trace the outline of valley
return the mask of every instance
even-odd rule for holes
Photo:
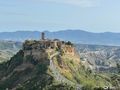
[[[76,47],[81,57],[81,61],[82,59],[85,63],[86,60],[86,64],[88,62],[93,66],[91,67],[95,70],[109,72],[115,72],[115,74],[118,70],[117,69],[117,64],[120,64],[120,47],[118,46],[113,46],[97,45],[93,45],[81,44],[81,45],[79,44],[77,45],[76,46]]]
[[[14,56],[22,47],[22,43],[21,42],[9,41],[0,41],[0,63],[5,62],[9,60],[10,60],[10,58]]]

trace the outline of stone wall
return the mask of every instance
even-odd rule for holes
[[[54,48],[58,48],[56,47],[61,48],[62,44],[62,42],[60,41],[46,40],[42,40],[40,41],[26,41],[23,45],[23,49],[26,50],[39,49],[43,49]]]

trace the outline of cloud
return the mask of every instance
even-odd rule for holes
[[[74,5],[82,7],[93,7],[97,6],[100,2],[102,0],[43,0],[46,1],[51,2],[60,3],[67,4]]]

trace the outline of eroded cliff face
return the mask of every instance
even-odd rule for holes
[[[75,50],[73,46],[64,44],[60,47],[50,48],[52,47],[42,47],[37,43],[29,42],[30,44],[28,45],[27,43],[27,47],[23,47],[23,49],[18,52],[15,56],[11,58],[11,60],[7,62],[0,65],[0,90],[10,89],[11,90],[80,90],[83,88],[86,90],[92,90],[99,85],[99,87],[103,87],[108,85],[111,86],[110,80],[108,77],[106,81],[106,79],[98,75],[87,69],[85,69],[85,67],[82,63],[79,56]]]
[[[96,45],[89,45],[85,44],[87,45],[78,44],[77,46],[76,44],[76,47],[81,57],[81,61],[85,62],[88,61],[90,62],[94,70],[100,72],[100,71],[103,72],[109,72],[116,73],[118,71],[117,68],[117,64],[119,64],[120,62],[120,47],[118,46],[112,46]]]
[[[31,90],[29,89],[36,90],[41,90],[45,88],[45,87],[50,85],[54,79],[49,73],[48,75],[48,68],[50,64],[50,62],[47,56],[46,57],[42,57],[41,55],[38,57],[37,57],[33,55],[29,55],[25,56],[23,50],[22,50],[18,52],[15,56],[11,58],[11,60],[5,63],[0,65],[0,90],[4,90],[8,88],[8,89],[13,90],[17,90],[18,87],[21,90]]]
[[[54,69],[52,68],[57,66],[53,63],[53,66],[51,66],[51,62],[50,62],[52,58],[51,59],[52,55],[55,57],[59,56],[57,55],[53,55],[61,49],[55,48],[36,48],[39,47],[37,44],[34,44],[35,46],[37,45],[37,47],[33,48],[31,48],[31,44],[30,46],[29,44],[27,48],[23,47],[23,49],[18,52],[15,56],[11,58],[11,60],[7,62],[0,65],[0,90],[10,89],[10,90],[14,89],[13,90],[21,89],[19,90],[45,90],[51,90],[55,89],[60,90],[70,90],[70,88],[75,89],[73,83],[71,87],[71,84],[65,84],[65,82],[62,82],[55,78],[58,77],[59,79],[58,75],[51,73],[54,72],[58,72],[57,69]],[[65,77],[60,74],[62,73],[57,73],[60,75],[64,78]]]

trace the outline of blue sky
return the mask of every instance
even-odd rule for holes
[[[92,32],[108,32],[106,31],[115,32],[120,32],[120,0],[0,0],[0,32],[7,31],[29,30],[33,31],[36,30],[40,31],[47,30],[53,31],[69,29],[77,29],[84,30]]]

